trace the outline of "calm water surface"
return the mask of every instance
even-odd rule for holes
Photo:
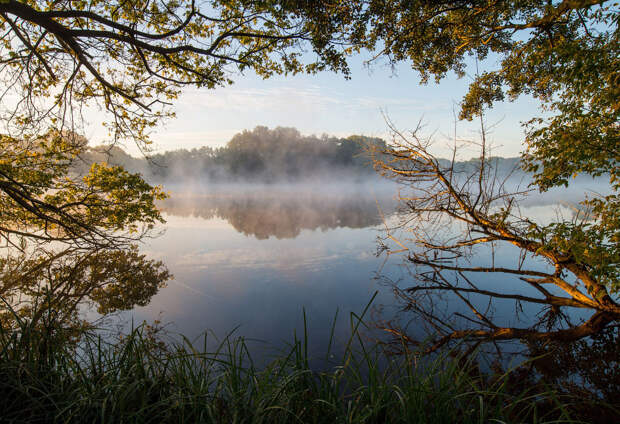
[[[303,331],[303,309],[307,317],[313,355],[325,354],[336,310],[339,314],[335,331],[336,343],[347,340],[351,312],[360,313],[378,290],[369,318],[392,318],[400,307],[390,286],[377,281],[377,275],[387,276],[398,285],[412,285],[401,256],[376,256],[377,238],[391,221],[397,204],[395,186],[383,186],[373,190],[355,185],[344,190],[247,188],[189,195],[177,193],[162,206],[167,222],[163,235],[148,241],[142,250],[151,257],[163,260],[176,277],[152,299],[148,306],[136,308],[124,317],[137,322],[158,320],[168,324],[169,331],[181,333],[192,339],[209,330],[222,337],[235,329],[235,334],[260,341],[270,346],[281,346]],[[560,210],[553,205],[565,196],[552,194],[531,201],[524,210],[532,219],[551,220]],[[514,303],[496,306],[503,322],[515,322]],[[496,253],[497,264],[515,259],[515,252],[505,248]],[[505,284],[504,289],[514,287],[501,276],[485,276],[489,285]],[[525,309],[520,318],[533,319],[539,311]],[[518,285],[514,285],[515,290],[524,290]],[[489,258],[480,258],[481,264]]]
[[[194,338],[209,330],[222,337],[234,329],[236,335],[263,341],[272,346],[291,341],[294,333],[303,334],[303,309],[306,313],[312,348],[317,354],[325,353],[335,314],[339,311],[335,334],[337,340],[345,340],[349,331],[349,313],[362,311],[377,290],[376,306],[394,304],[394,298],[390,291],[379,285],[375,279],[377,271],[384,269],[385,258],[376,256],[376,239],[383,227],[382,213],[388,216],[393,212],[395,191],[391,187],[372,194],[353,193],[344,197],[342,193],[274,191],[248,191],[187,196],[175,195],[163,205],[166,221],[164,235],[149,241],[141,250],[151,257],[163,260],[174,275],[174,279],[152,299],[148,306],[134,309],[131,315],[134,322],[161,320],[168,325],[169,330]]]

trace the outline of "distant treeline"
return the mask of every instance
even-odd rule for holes
[[[155,182],[195,181],[224,182],[289,182],[307,179],[366,178],[375,175],[369,147],[373,147],[380,151],[386,148],[386,142],[380,138],[353,135],[346,138],[323,136],[304,136],[295,128],[278,127],[273,129],[258,125],[253,131],[246,130],[236,135],[222,148],[202,147],[189,150],[181,149],[152,155],[148,159],[132,157],[117,147],[91,149],[77,166],[78,171],[82,171],[92,163],[104,161],[125,167],[129,171],[142,173],[148,180]],[[512,170],[520,164],[518,158],[493,158],[499,169]],[[466,162],[459,162],[459,168],[463,171],[472,171],[479,161],[473,159]]]
[[[236,135],[222,148],[203,147],[189,150],[182,149],[151,155],[148,160],[133,158],[117,147],[107,148],[93,148],[84,158],[80,167],[88,166],[92,162],[106,161],[110,163],[123,166],[130,171],[143,173],[147,179],[157,181],[205,180],[216,182],[242,182],[253,181],[268,182],[291,181],[337,174],[360,177],[373,175],[372,160],[366,148],[370,145],[385,149],[385,143],[382,139],[355,135],[345,138],[340,138],[325,136],[303,136],[297,129],[280,127],[273,129],[260,126],[251,131],[246,130]]]

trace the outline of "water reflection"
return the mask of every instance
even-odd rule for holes
[[[329,340],[329,331],[335,311],[361,311],[377,289],[380,293],[374,304],[384,312],[375,316],[398,325],[410,323],[410,331],[423,340],[427,335],[424,322],[413,320],[410,312],[398,313],[403,307],[402,299],[393,297],[415,283],[401,255],[376,257],[377,239],[384,232],[383,215],[393,225],[396,189],[392,186],[382,190],[367,186],[364,192],[346,187],[315,191],[289,187],[284,189],[260,188],[254,187],[189,195],[175,194],[162,206],[168,221],[163,237],[151,240],[146,247],[150,256],[164,260],[176,279],[146,307],[133,310],[136,321],[160,319],[173,324],[172,329],[193,338],[208,329],[221,335],[238,326],[240,335],[276,343],[288,339],[294,330],[300,331],[302,308],[306,308],[316,339]],[[499,298],[493,315],[503,325],[510,325],[518,321],[530,326],[537,318],[541,307],[525,305],[515,313],[514,300]],[[482,286],[527,296],[536,295],[505,276],[484,275],[478,281]],[[512,249],[497,249],[471,258],[473,266],[485,265],[492,258],[497,267],[519,258]],[[522,212],[545,222],[554,219],[558,213],[570,215],[571,209],[543,206],[532,197],[533,203]],[[451,316],[456,312],[465,314],[468,310],[454,295],[431,299],[438,308]],[[349,327],[344,323],[336,331],[345,338]],[[587,318],[579,311],[571,311],[571,317],[577,320]],[[325,343],[317,342],[315,349],[318,354],[324,353]],[[378,275],[391,284],[377,284]],[[449,231],[450,225],[443,225],[441,231]]]
[[[168,221],[163,236],[148,240],[140,252],[93,252],[68,255],[53,265],[19,259],[1,263],[0,295],[27,307],[26,296],[44,298],[47,289],[56,292],[67,303],[50,305],[64,321],[79,323],[81,318],[74,306],[79,299],[91,304],[94,310],[104,313],[134,308],[122,317],[127,323],[162,320],[172,332],[182,333],[191,339],[209,330],[222,337],[237,327],[237,335],[268,342],[266,346],[280,346],[291,339],[293,333],[302,334],[304,322],[302,308],[306,311],[310,340],[309,353],[317,358],[325,356],[336,311],[340,311],[340,318],[334,329],[334,352],[349,339],[349,312],[361,312],[377,289],[372,317],[392,323],[400,328],[408,326],[409,334],[422,338],[428,335],[425,323],[414,319],[404,303],[394,296],[412,285],[412,279],[399,254],[388,258],[375,256],[377,236],[383,233],[383,215],[389,221],[396,206],[393,188],[362,193],[345,189],[317,191],[254,189],[174,196],[162,206]],[[527,324],[536,319],[541,309],[525,306],[516,311],[513,302],[496,303],[495,318],[508,325],[520,319]],[[571,209],[540,206],[544,201],[524,209],[524,213],[542,220],[550,220],[558,213],[571,214]],[[467,308],[452,295],[441,298],[432,297],[438,312],[467,314]],[[490,275],[479,283],[511,292],[516,287],[509,279]],[[495,251],[495,264],[499,266],[518,257],[512,249]],[[161,260],[175,277],[165,288],[160,288],[169,275],[163,272]],[[488,251],[472,259],[474,265],[493,257]],[[393,284],[377,284],[378,273]],[[582,318],[577,311],[570,316],[578,320]],[[75,284],[65,284],[70,275]],[[38,272],[26,273],[37,266]],[[528,290],[517,294],[532,295]],[[9,319],[9,313],[0,318]]]
[[[334,330],[335,341],[347,341],[350,330],[348,312],[361,312],[377,289],[375,274],[384,259],[376,257],[376,239],[383,227],[382,215],[389,217],[395,204],[393,188],[373,191],[366,186],[366,194],[349,190],[349,195],[340,195],[344,190],[303,191],[297,190],[252,190],[196,195],[175,195],[162,206],[167,220],[164,236],[150,240],[144,249],[150,257],[163,260],[176,278],[146,306],[134,309],[126,319],[134,322],[159,320],[170,324],[167,328],[191,338],[198,337],[208,329],[221,337],[237,327],[236,335],[267,342],[266,346],[282,346],[282,341],[290,341],[294,332],[303,333],[303,307],[306,312],[311,339],[310,352],[317,356],[325,356],[335,313],[340,310],[340,318]],[[393,303],[393,295],[387,290],[381,292],[376,300],[376,305]]]
[[[34,326],[54,324],[66,328],[83,328],[89,324],[80,313],[80,308],[87,304],[99,314],[108,314],[147,305],[152,297],[162,288],[171,276],[162,262],[149,259],[138,251],[136,245],[124,248],[108,249],[90,249],[38,250],[34,252],[0,257],[0,296],[4,305],[0,310],[0,324],[5,329],[15,327],[22,319]]]
[[[213,194],[193,195],[176,194],[162,204],[162,209],[166,214],[183,217],[195,216],[205,219],[221,218],[227,220],[237,232],[263,240],[273,236],[277,239],[297,238],[303,229],[325,231],[329,229],[342,228],[360,229],[375,226],[382,222],[381,208],[391,212],[395,204],[393,191],[381,190],[374,193],[337,192],[327,193],[315,191],[292,190],[281,190],[277,191],[265,189],[239,192],[222,192]]]
[[[147,308],[136,309],[136,318],[159,319],[173,323],[176,331],[195,336],[208,328],[223,335],[240,324],[243,335],[273,342],[286,338],[298,324],[303,306],[313,313],[312,320],[322,322],[316,333],[327,331],[336,310],[361,311],[376,289],[381,292],[374,305],[383,308],[382,318],[409,321],[411,316],[396,316],[402,305],[394,295],[395,285],[377,285],[378,274],[404,289],[412,284],[411,276],[400,255],[376,257],[377,237],[384,233],[383,217],[391,222],[396,205],[394,186],[380,189],[366,188],[366,194],[346,188],[327,190],[323,193],[311,190],[255,188],[189,195],[175,194],[161,206],[168,219],[165,235],[149,242],[147,249],[150,256],[164,260],[176,278]],[[554,208],[535,206],[525,212],[547,219],[547,214],[555,215]],[[508,322],[515,318],[513,305],[507,305],[498,312]],[[496,261],[515,259],[513,251],[497,251]],[[445,300],[445,309],[451,312],[461,305],[448,296]],[[424,325],[415,327],[416,334],[423,337]],[[537,310],[527,310],[526,316],[534,317]],[[507,289],[513,288],[508,280],[502,279]]]

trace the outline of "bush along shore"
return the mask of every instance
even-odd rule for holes
[[[67,332],[50,320],[34,324],[26,319],[16,317],[14,327],[4,324],[0,336],[0,422],[107,423],[389,423],[590,422],[583,414],[582,400],[567,395],[557,388],[539,384],[525,384],[516,371],[488,374],[482,373],[471,358],[463,358],[454,349],[422,361],[412,352],[388,356],[383,345],[366,343],[359,332],[364,325],[360,316],[351,314],[351,335],[339,360],[322,371],[312,369],[308,352],[308,333],[293,337],[289,349],[259,368],[254,365],[247,343],[243,338],[226,337],[215,349],[207,349],[207,335],[197,344],[185,339],[164,343],[156,330],[147,325],[138,326],[123,337],[112,342],[90,332],[81,333],[77,342],[75,332]],[[596,410],[617,413],[610,405],[596,405]]]

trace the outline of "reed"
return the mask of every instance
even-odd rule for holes
[[[352,314],[350,337],[341,356],[323,370],[311,369],[308,352],[309,336],[306,330],[301,337],[293,336],[289,347],[264,366],[255,366],[247,340],[229,335],[210,349],[212,335],[206,333],[198,344],[184,338],[166,343],[146,325],[138,326],[120,340],[112,342],[90,332],[83,334],[78,343],[70,342],[72,336],[50,322],[34,324],[25,319],[18,319],[17,328],[0,330],[0,422],[114,423],[422,423],[571,422],[570,406],[552,390],[529,389],[511,390],[510,372],[490,379],[476,370],[475,364],[451,352],[443,352],[422,365],[413,354],[387,357],[380,344],[366,343],[360,333],[363,315]]]

